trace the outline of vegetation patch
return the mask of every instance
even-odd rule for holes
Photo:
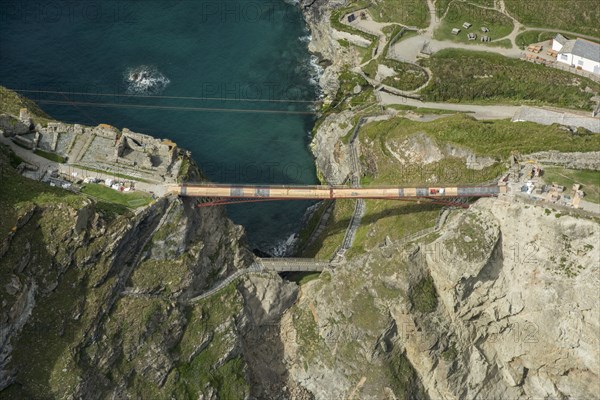
[[[15,227],[18,216],[35,205],[43,206],[64,203],[76,209],[80,207],[84,201],[84,197],[62,189],[50,186],[46,184],[23,177],[12,167],[18,160],[12,151],[4,145],[0,145],[0,182],[2,182],[2,190],[0,190],[0,241]]]
[[[480,44],[479,37],[482,34],[490,36],[493,40],[502,38],[510,34],[515,26],[510,18],[498,11],[474,6],[470,4],[455,1],[450,4],[446,16],[434,33],[434,38],[438,40],[451,40],[456,42],[469,43],[474,43],[468,40],[467,34],[472,32],[477,34],[478,38],[475,42]],[[456,36],[451,32],[453,28],[457,28],[462,31]],[[482,33],[480,27],[486,27],[491,31],[488,33]],[[466,22],[471,23],[471,28],[465,29],[462,24]]]
[[[433,78],[428,86],[421,91],[424,99],[429,101],[487,103],[530,104],[534,105],[547,104],[556,105],[567,108],[590,109],[596,104],[590,100],[594,94],[600,92],[600,84],[564,71],[515,59],[508,58],[501,55],[485,52],[476,52],[454,49],[445,49],[421,63],[432,70]],[[586,88],[590,88],[593,93],[587,92]]]
[[[355,205],[355,201],[348,199],[336,200],[332,214],[326,227],[318,238],[303,253],[303,257],[312,257],[324,260],[329,260],[335,253],[341,244],[343,240],[347,228],[354,211]]]
[[[479,121],[463,114],[458,114],[428,122],[419,122],[401,118],[395,118],[385,121],[373,122],[362,127],[363,135],[371,140],[378,139],[381,143],[394,138],[407,137],[422,132],[433,138],[440,143],[449,143],[470,149],[476,154],[495,157],[504,159],[514,152],[526,154],[542,151],[554,150],[564,152],[583,152],[600,151],[600,135],[594,134],[573,134],[556,126],[545,126],[528,122],[514,123],[508,120],[484,121]]]
[[[67,160],[62,156],[58,154],[51,152],[43,151],[45,150],[36,149],[34,152],[35,154],[52,161],[59,163],[63,163]]]
[[[519,48],[524,49],[531,44],[545,41],[553,39],[557,34],[559,32],[551,32],[535,30],[527,30],[529,31],[522,32],[517,35],[515,39],[515,43]]]
[[[27,108],[30,112],[34,123],[39,123],[46,124],[51,118],[39,108],[36,103],[0,85],[0,112],[4,112],[13,115],[18,116],[21,108]]]
[[[428,276],[421,279],[409,292],[409,298],[412,305],[417,311],[424,313],[431,313],[437,308],[438,300],[438,296],[431,276]]]
[[[137,191],[131,192],[122,192],[112,189],[101,184],[89,183],[82,187],[81,192],[105,203],[109,203],[119,205],[130,208],[136,208],[148,205],[153,201],[152,196],[144,192]]]
[[[407,400],[412,399],[423,399],[427,397],[417,374],[414,368],[407,357],[397,349],[395,348],[389,356],[386,363],[388,368],[387,371],[389,381],[393,383],[392,389],[397,399]]]
[[[537,0],[505,0],[506,9],[509,13],[523,24],[528,26],[563,30],[567,31],[576,32],[585,35],[600,37],[600,26],[597,21],[600,21],[600,9],[596,0],[563,0],[559,1]]]
[[[380,64],[392,69],[396,75],[387,77],[382,82],[382,83],[400,90],[408,91],[415,90],[427,83],[428,77],[426,72],[421,68],[415,65],[394,60],[387,59],[380,62],[373,60],[367,65],[363,69],[366,75],[373,79],[374,79],[377,74],[378,66]]]
[[[424,28],[428,27],[430,19],[429,10],[426,0],[380,0],[378,1],[372,1],[368,8],[372,16],[376,21],[383,22],[391,22],[419,28]]]

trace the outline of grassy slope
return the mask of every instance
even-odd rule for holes
[[[368,8],[371,14],[376,21],[383,22],[394,22],[409,26],[415,26],[418,28],[426,28],[429,24],[429,11],[426,0],[380,0],[371,4]]]
[[[538,0],[505,0],[506,7],[508,12],[523,24],[529,26],[556,29],[575,32],[596,37],[600,37],[600,8],[596,0],[562,0],[558,1]]]
[[[32,115],[34,122],[38,122],[43,123],[48,121],[51,118],[46,114],[32,101],[20,95],[1,86],[0,87],[0,112],[5,112],[13,115],[18,116],[21,108],[28,108],[28,109]]]
[[[439,52],[429,59],[422,61],[424,65],[431,68],[434,78],[428,86],[421,91],[425,100],[435,101],[493,103],[522,104],[546,104],[579,109],[590,109],[592,105],[591,98],[593,94],[584,91],[587,86],[596,93],[600,91],[600,85],[586,78],[579,77],[567,72],[506,57],[491,53],[448,49]]]
[[[474,32],[479,36],[483,33],[479,30],[483,26],[488,27],[491,31],[485,35],[490,36],[493,40],[505,37],[513,31],[513,23],[511,19],[498,11],[485,9],[458,2],[450,3],[448,13],[434,34],[434,37],[439,40],[449,40],[466,43],[474,43],[467,39],[467,33]],[[458,36],[451,33],[452,28],[457,28],[462,29]],[[473,25],[469,30],[462,28],[464,22],[468,22]],[[475,42],[480,44],[479,37]]]
[[[153,346],[164,346],[160,331],[148,332],[151,324],[164,327],[177,326],[168,297],[171,288],[179,285],[194,259],[185,253],[181,258],[161,262],[148,260],[141,264],[130,278],[133,286],[150,289],[165,285],[168,292],[154,299],[123,297],[118,301],[102,331],[105,337],[84,350],[83,361],[77,357],[81,349],[76,345],[83,340],[100,309],[104,308],[115,281],[113,277],[98,285],[108,271],[110,253],[103,251],[114,238],[114,228],[129,221],[125,216],[107,222],[106,231],[84,246],[78,246],[72,231],[76,218],[76,210],[81,207],[86,197],[24,178],[11,167],[9,150],[0,145],[0,180],[3,186],[0,192],[0,243],[6,238],[20,215],[37,206],[37,211],[28,224],[18,230],[11,242],[10,251],[0,259],[0,282],[9,282],[15,274],[25,283],[24,274],[32,276],[37,283],[59,281],[58,286],[48,294],[38,294],[32,316],[17,339],[12,342],[14,349],[10,366],[18,371],[19,385],[12,385],[1,393],[1,398],[41,398],[39,393],[46,393],[49,398],[66,398],[73,391],[81,377],[86,375],[86,355],[110,351],[102,346],[111,345],[118,355],[121,349],[139,358],[120,355],[116,365],[106,377],[132,376],[127,391],[134,398],[196,398],[208,383],[218,390],[220,397],[230,399],[242,398],[249,392],[244,373],[245,364],[238,356],[215,368],[211,367],[221,358],[233,337],[228,330],[216,332],[212,331],[239,311],[241,300],[233,285],[223,291],[220,295],[189,308],[182,308],[190,324],[183,328],[183,336],[173,351],[181,357],[162,389],[141,376],[130,373],[144,352],[152,353]],[[211,333],[215,333],[206,350],[191,358],[192,353],[198,344]],[[15,266],[30,256],[34,260],[22,274],[15,271]],[[1,287],[0,302],[6,299],[11,304],[16,300]],[[71,256],[74,261],[64,272],[60,270],[62,261],[69,263]]]
[[[15,224],[19,214],[23,213],[28,209],[36,205],[42,206],[63,203],[63,202],[77,208],[85,201],[83,196],[74,195],[70,192],[22,177],[15,171],[11,165],[10,159],[13,154],[7,147],[0,145],[0,182],[2,182],[2,190],[0,190],[0,240],[4,239],[9,231]]]
[[[566,152],[585,151],[600,151],[600,135],[595,134],[581,135],[575,135],[555,126],[545,126],[529,122],[513,123],[508,120],[486,121],[482,122],[461,114],[452,116],[425,123],[417,122],[399,118],[371,123],[363,127],[361,134],[381,142],[394,138],[402,138],[422,131],[441,142],[448,142],[471,149],[477,154],[505,159],[513,151],[517,151],[523,154],[547,150],[554,150]]]
[[[89,183],[82,187],[82,192],[99,200],[102,201],[124,206],[131,208],[135,208],[147,205],[151,203],[153,199],[149,194],[142,192],[120,192],[112,189],[100,184]]]

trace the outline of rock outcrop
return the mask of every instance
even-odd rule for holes
[[[0,398],[39,398],[40,394],[58,398],[147,398],[192,396],[196,398],[245,398],[255,392],[272,399],[271,393],[285,393],[285,368],[275,362],[282,357],[266,343],[275,345],[279,338],[263,328],[277,323],[279,315],[295,300],[296,286],[283,281],[276,273],[253,276],[237,288],[237,284],[206,300],[191,305],[187,300],[210,288],[217,282],[254,262],[254,257],[244,244],[243,229],[228,220],[222,208],[196,208],[194,202],[173,197],[162,198],[136,215],[129,213],[121,215],[81,196],[72,194],[20,177],[8,164],[6,150],[1,147],[0,160],[3,188],[10,197],[1,196],[2,224],[0,267],[1,281],[0,296]],[[23,194],[37,193],[31,201],[23,201]],[[270,361],[267,365],[259,364],[265,357]]]
[[[481,200],[468,211],[455,212],[443,230],[410,243],[389,245],[357,258],[323,278],[306,285],[298,302],[284,317],[282,327],[290,380],[310,391],[318,399],[343,398],[354,392],[366,399],[391,398],[473,399],[490,398],[595,398],[599,392],[600,360],[599,346],[600,312],[599,290],[600,226],[595,220],[550,214],[544,208],[496,199]],[[402,365],[404,381],[393,374],[398,365]]]

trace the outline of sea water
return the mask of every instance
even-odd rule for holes
[[[49,115],[59,120],[90,125],[105,123],[162,138],[169,138],[188,150],[210,180],[220,183],[310,184],[316,183],[313,160],[308,149],[309,133],[313,125],[312,102],[318,97],[314,64],[307,49],[308,34],[298,7],[282,0],[171,0],[14,1],[0,0],[0,84],[9,88],[67,93],[22,93],[36,100]],[[228,213],[233,220],[245,227],[252,246],[268,251],[288,238],[298,228],[302,215],[311,202],[295,201],[228,206]],[[102,103],[103,107],[91,106],[87,103]],[[45,100],[58,101],[62,104],[49,104]],[[161,106],[151,109],[140,106]]]

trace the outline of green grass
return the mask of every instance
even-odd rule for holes
[[[575,32],[586,35],[600,37],[600,9],[596,0],[564,0],[558,1],[536,0],[505,0],[506,10],[514,17],[526,26],[546,28]]]
[[[555,182],[566,187],[566,193],[571,195],[571,188],[574,183],[578,183],[582,185],[581,191],[582,189],[585,194],[584,200],[596,203],[600,203],[600,171],[566,169],[557,167],[546,167],[544,170],[544,174],[543,178],[546,183],[550,184]]]
[[[413,307],[418,311],[424,313],[431,313],[437,308],[438,298],[437,293],[431,276],[424,277],[410,290],[409,295],[410,301]]]
[[[452,144],[470,149],[479,155],[496,157],[500,160],[504,160],[514,151],[525,154],[541,151],[555,150],[565,152],[581,152],[600,151],[600,135],[594,134],[586,134],[580,135],[572,134],[556,126],[547,126],[526,122],[514,123],[508,120],[484,121],[478,121],[461,113],[429,122],[418,122],[400,118],[369,123],[361,129],[361,134],[372,140],[377,140],[381,143],[394,139],[398,140],[420,132],[425,133],[439,142]]]
[[[542,105],[554,105],[568,108],[591,109],[594,104],[590,99],[595,93],[588,93],[584,90],[589,87],[597,94],[600,90],[600,84],[567,72],[491,53],[451,49],[446,49],[437,53],[432,57],[421,62],[432,70],[433,78],[428,86],[421,91],[424,99],[429,101],[481,103],[486,104],[496,103]]]
[[[35,154],[52,161],[59,163],[63,163],[67,160],[62,156],[58,154],[41,150],[37,148],[34,152]]]
[[[436,16],[439,18],[443,16],[448,8],[448,7],[452,0],[434,0],[435,4]]]
[[[429,24],[430,16],[426,0],[381,0],[377,1],[373,1],[368,8],[372,16],[376,21],[383,22],[394,22],[409,26],[414,26],[418,28],[426,28]]]
[[[350,42],[346,39],[339,39],[338,42],[340,45],[341,46],[345,48],[349,48],[350,46]]]
[[[520,49],[524,49],[531,44],[546,41],[554,38],[558,32],[550,32],[534,30],[529,30],[518,34],[515,40],[516,44]]]
[[[480,28],[484,26],[490,29],[491,32],[484,34],[495,40],[502,38],[508,35],[512,32],[514,25],[511,19],[498,11],[485,9],[455,1],[449,5],[448,13],[434,33],[434,38],[440,40],[448,40],[465,43],[474,43],[481,44],[479,38],[482,34]],[[467,34],[471,32],[477,33],[478,37],[475,41],[468,41]],[[453,35],[451,32],[453,28],[458,28],[462,31],[457,35]],[[468,22],[472,24],[472,27],[468,29],[463,28],[463,22]]]
[[[285,274],[285,278],[288,280],[296,283],[301,286],[311,281],[319,279],[321,272],[293,272]]]
[[[328,112],[338,111],[342,111],[346,109],[363,105],[375,102],[372,88],[366,80],[360,75],[346,69],[340,73],[338,78],[340,85],[335,97],[331,104],[323,107],[322,112],[325,116]],[[358,94],[354,94],[353,90],[357,85],[361,87],[361,92]]]
[[[88,183],[82,187],[81,192],[103,202],[124,206],[130,208],[136,208],[150,204],[153,200],[152,196],[144,192],[134,191],[136,192],[120,192],[100,184]]]

